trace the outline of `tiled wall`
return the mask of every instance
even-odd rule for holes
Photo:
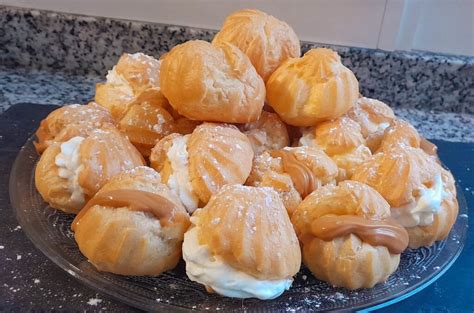
[[[226,15],[231,12],[243,8],[258,8],[276,16],[292,25],[302,40],[332,44],[391,50],[420,50],[474,56],[474,0],[246,0],[242,1],[226,0],[79,0],[72,1],[56,0],[0,0],[1,4],[83,14],[199,27],[213,29],[218,29]]]

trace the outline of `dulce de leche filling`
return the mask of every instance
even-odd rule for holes
[[[373,246],[385,246],[392,254],[399,254],[407,248],[409,239],[407,231],[400,225],[391,219],[383,220],[369,220],[359,216],[347,215],[327,215],[317,219],[312,223],[311,228],[312,234],[316,237],[323,240],[328,241],[335,238],[351,234],[357,235],[362,241],[368,243]]]
[[[153,193],[139,190],[127,189],[120,189],[118,190],[112,190],[97,194],[91,199],[87,203],[75,218],[72,224],[72,230],[74,231],[81,218],[85,215],[90,208],[97,205],[114,208],[126,207],[132,211],[138,211],[152,214],[161,222],[166,224],[169,220],[179,218],[180,213],[175,211],[176,205],[164,197]]]
[[[270,155],[275,158],[281,158],[282,162],[283,170],[289,175],[296,189],[300,195],[304,198],[317,188],[319,187],[319,180],[315,176],[311,169],[305,164],[297,159],[294,154],[289,151],[283,150],[270,150]]]

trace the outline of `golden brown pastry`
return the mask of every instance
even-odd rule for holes
[[[145,158],[150,155],[151,150],[158,141],[165,136],[175,132],[185,134],[190,133],[198,123],[185,118],[173,111],[168,102],[161,92],[159,84],[160,78],[160,61],[141,53],[134,54],[123,54],[114,68],[108,74],[106,83],[97,85],[96,94],[96,100],[111,111],[117,123],[117,127],[122,131],[142,154]]]
[[[145,275],[156,276],[175,267],[181,258],[181,247],[184,235],[189,225],[189,216],[180,202],[167,186],[161,183],[159,174],[151,168],[142,166],[122,173],[114,177],[99,190],[89,201],[76,217],[72,226],[79,249],[96,268],[101,271],[124,275]]]
[[[76,136],[81,136],[86,137],[90,131],[115,123],[108,110],[107,110],[93,102],[86,105],[73,104],[64,106],[53,111],[47,117],[41,121],[40,126],[36,132],[37,141],[34,144],[37,151],[40,154],[49,146],[56,142],[60,143],[68,140]]]
[[[366,288],[372,288],[375,284],[383,282],[397,269],[400,259],[400,254],[406,249],[408,242],[408,235],[404,228],[390,217],[390,207],[380,194],[367,185],[353,181],[343,181],[338,186],[328,185],[316,190],[303,201],[293,214],[292,221],[299,239],[302,245],[304,263],[318,279],[326,281],[335,286],[351,289]]]
[[[347,116],[359,124],[361,128],[361,132],[366,142],[366,146],[373,152],[377,150],[382,140],[384,134],[384,130],[390,126],[391,121],[395,119],[395,115],[390,107],[381,101],[364,97],[360,97],[356,102],[353,108],[347,112]]]
[[[415,128],[409,123],[403,120],[399,119],[394,119],[390,124],[390,125],[384,132],[380,146],[378,151],[384,151],[389,149],[395,146],[408,146],[418,148],[420,147],[420,136]]]
[[[147,101],[132,104],[128,110],[118,123],[118,128],[128,137],[131,142],[145,157],[149,157],[151,150],[160,139],[172,133],[176,133],[187,134],[192,132],[199,123],[179,116],[175,119],[172,115],[168,106],[157,105]]]
[[[189,135],[172,134],[159,141],[152,151],[150,158],[151,166],[160,172],[163,182],[169,186],[178,196],[188,211],[193,212],[200,204],[206,204],[211,196],[226,184],[244,184],[251,170],[254,153],[248,138],[233,125],[206,123],[199,126]]]
[[[153,147],[160,139],[169,134],[174,132],[174,118],[161,106],[152,105],[147,102],[135,105],[132,105],[122,119],[119,121],[118,126],[119,130],[126,134],[133,145],[145,156],[149,156]]]
[[[319,48],[308,51],[303,57],[287,60],[272,74],[266,84],[268,102],[286,123],[296,126],[313,126],[319,122],[334,119],[349,111],[359,97],[359,84],[354,74],[341,63],[339,55],[330,49]]]
[[[186,273],[191,280],[205,285],[208,291],[214,291],[224,296],[240,298],[249,298],[272,299],[277,297],[290,287],[293,281],[292,277],[298,272],[301,262],[301,252],[295,233],[287,213],[276,192],[269,188],[262,188],[233,185],[224,186],[217,194],[212,196],[208,204],[202,209],[196,210],[191,218],[192,225],[185,235],[183,246],[183,257],[186,263]]]
[[[91,131],[87,137],[76,136],[63,143],[54,143],[45,150],[38,163],[35,172],[35,181],[36,187],[43,198],[52,207],[68,213],[77,213],[84,205],[109,179],[123,171],[144,165],[144,161],[141,155],[129,141],[113,125],[105,128]]]
[[[301,53],[299,39],[291,27],[284,22],[279,20],[272,16],[258,10],[245,9],[233,13],[227,16],[221,29],[216,35],[213,40],[213,44],[224,42],[228,42],[236,46],[247,55],[258,73],[266,82],[270,76],[286,59],[299,57]]]
[[[420,148],[426,153],[431,156],[439,163],[440,163],[437,151],[437,146],[426,139],[420,136],[418,132],[409,122],[399,119],[394,119],[390,124],[390,126],[385,130],[381,141],[380,146],[378,151],[382,151],[387,150],[394,146],[408,146],[416,148]]]
[[[106,82],[97,84],[96,87],[95,101],[109,110],[114,118],[118,121],[123,117],[133,103],[147,101],[152,104],[160,105],[166,101],[161,93],[159,84],[160,82],[160,62],[152,57],[141,53],[130,54],[124,53],[120,58],[117,64],[108,73]]]
[[[436,241],[444,239],[448,234],[456,219],[458,212],[458,205],[456,197],[456,191],[452,175],[438,164],[434,158],[429,156],[420,149],[411,147],[407,145],[397,145],[376,154],[369,160],[357,167],[352,179],[368,184],[378,191],[388,202],[391,206],[392,216],[406,228],[410,236],[409,247],[414,248],[431,245]]]
[[[349,118],[344,116],[334,120],[321,123],[315,127],[311,127],[303,131],[303,135],[300,139],[299,144],[305,146],[315,146],[324,150],[327,155],[329,155],[339,168],[339,174],[337,180],[340,181],[350,179],[356,166],[360,164],[371,157],[371,152],[369,148],[365,146],[365,140],[362,134],[360,125]]]
[[[289,147],[279,150],[271,150],[255,157],[252,170],[246,183],[251,186],[266,187],[272,187],[280,196],[290,216],[303,199],[312,192],[323,185],[334,183],[338,173],[337,166],[321,149],[314,147]]]
[[[176,46],[162,58],[161,73],[160,78],[161,90],[172,106],[177,112],[186,117],[193,120],[235,123],[245,123],[257,120],[261,113],[265,98],[265,88],[263,80],[257,73],[246,55],[236,47],[228,43],[221,43],[213,45],[207,42],[199,40],[193,40]]]
[[[249,139],[252,145],[255,155],[258,155],[267,150],[277,150],[289,146],[289,135],[285,124],[280,119],[277,114],[263,111],[260,117],[257,121],[241,125],[239,128]]]

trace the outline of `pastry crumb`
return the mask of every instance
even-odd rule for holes
[[[103,301],[101,300],[103,299],[95,298],[90,298],[87,303],[87,304],[92,306],[96,306]]]

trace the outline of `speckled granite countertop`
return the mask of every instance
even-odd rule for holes
[[[73,15],[0,6],[0,64],[14,68],[19,67],[66,71],[73,74],[93,74],[104,77],[107,71],[115,64],[122,53],[144,52],[157,58],[178,44],[191,39],[211,40],[217,31],[188,27]],[[327,46],[337,51],[340,55],[343,63],[354,72],[360,83],[360,91],[364,96],[379,99],[396,108],[411,108],[459,113],[474,113],[474,58],[462,56],[449,56],[415,52],[390,52],[378,50],[326,45],[322,44],[303,42],[301,47],[303,52],[315,47]]]
[[[58,104],[86,102],[93,98],[95,83],[101,80],[123,52],[143,52],[158,57],[176,45],[190,39],[211,40],[216,31],[196,28],[103,18],[89,17],[0,6],[0,93],[0,112],[15,103],[28,102]],[[412,122],[424,136],[434,139],[473,142],[474,114],[474,58],[459,56],[448,56],[415,52],[396,52],[336,46],[329,46],[340,54],[344,64],[353,70],[359,80],[361,93],[365,96],[382,100],[391,106],[399,116]],[[327,45],[303,42],[302,51],[315,47]]]
[[[13,69],[0,67],[0,113],[13,104],[18,103],[40,103],[51,104],[84,103],[94,98],[95,83],[99,82],[102,78],[95,74],[77,75],[42,70],[19,68]],[[474,115],[465,113],[437,112],[412,108],[394,107],[395,113],[400,117],[409,121],[426,137],[432,139],[440,139],[449,141],[474,142]]]

